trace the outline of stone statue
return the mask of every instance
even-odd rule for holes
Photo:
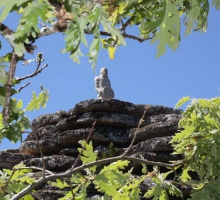
[[[94,82],[95,80],[95,89],[97,92],[98,93],[97,98],[100,99],[109,99],[114,98],[114,92],[111,88],[111,84],[109,79],[108,78],[108,70],[106,68],[102,68],[100,71],[100,75],[95,77]]]

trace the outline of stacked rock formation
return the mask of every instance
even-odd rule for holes
[[[96,125],[90,138],[96,151],[101,155],[104,153],[109,157],[109,145],[113,143],[113,148],[116,149],[115,155],[119,155],[123,153],[129,145],[134,135],[137,126],[147,106],[146,114],[143,122],[135,140],[135,144],[129,154],[135,157],[140,157],[140,153],[145,158],[151,161],[167,162],[174,160],[180,160],[181,156],[171,154],[173,149],[169,143],[172,137],[177,131],[179,121],[181,117],[181,111],[169,107],[139,104],[134,104],[114,99],[92,99],[78,103],[74,108],[67,111],[59,111],[53,114],[49,114],[43,115],[33,120],[32,125],[33,131],[22,144],[20,148],[20,153],[33,156],[23,162],[28,166],[42,167],[43,164],[36,138],[37,137],[43,154],[47,169],[56,172],[62,172],[70,168],[75,161],[78,155],[79,140],[86,140],[93,124],[96,120]],[[41,188],[39,194],[43,200],[46,196],[50,199],[57,199],[59,195],[52,192],[48,193],[48,188]],[[135,175],[141,174],[140,165],[137,163],[132,163]],[[153,183],[146,180],[141,188],[144,193]],[[95,194],[93,190],[91,196]]]
[[[24,155],[21,153],[19,153],[19,149],[7,149],[9,150],[1,151],[0,154],[0,170],[5,169],[3,168],[10,169],[12,168],[19,163],[28,159],[30,159],[33,157],[30,155]]]

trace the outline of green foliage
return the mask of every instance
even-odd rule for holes
[[[32,99],[25,109],[25,111],[28,111],[39,110],[40,106],[41,107],[45,108],[46,106],[46,104],[49,99],[49,91],[41,86],[40,89],[42,90],[37,98],[36,93],[34,90],[32,94]]]
[[[216,9],[220,9],[220,0],[212,0],[212,5],[214,5]]]
[[[79,56],[83,56],[83,55],[80,51],[80,44],[81,38],[84,33],[81,32],[85,32],[84,31],[83,27],[82,29],[79,22],[82,22],[83,20],[79,18],[79,19],[74,22],[76,23],[70,22],[69,26],[70,25],[69,29],[66,32],[66,36],[65,40],[66,42],[66,48],[62,50],[62,53],[70,52],[71,56],[72,60],[79,64],[80,62],[78,55]],[[85,39],[83,41],[86,45],[86,39]],[[82,25],[84,25],[83,22]]]
[[[172,171],[166,172],[168,173],[159,173],[158,169],[155,167],[154,166],[154,171],[150,173],[149,174],[150,178],[154,181],[156,185],[147,191],[144,195],[144,197],[148,198],[152,198],[153,196],[153,200],[157,200],[158,199],[163,200],[167,200],[169,199],[168,194],[172,196],[183,197],[182,194],[182,192],[170,181],[165,180],[165,179],[169,174],[173,173]]]
[[[180,21],[182,18],[186,29],[185,35],[190,34],[192,30],[197,30],[206,31],[207,25],[207,19],[209,11],[209,0],[178,0],[174,1],[170,0],[154,1],[134,0],[130,1],[126,0],[110,1],[105,1],[101,3],[92,3],[88,0],[82,1],[71,1],[63,0],[63,4],[66,11],[68,26],[66,33],[66,48],[61,52],[70,52],[70,56],[74,62],[80,63],[79,56],[83,56],[80,50],[80,44],[82,43],[87,47],[85,33],[94,35],[94,39],[89,48],[88,56],[93,68],[95,67],[100,49],[100,40],[104,42],[107,46],[102,46],[109,50],[109,58],[113,59],[115,51],[120,44],[125,45],[125,40],[122,34],[128,25],[133,26],[138,26],[140,39],[146,40],[152,37],[151,43],[158,41],[157,49],[158,49],[157,57],[164,54],[168,45],[173,51],[179,46],[180,38]],[[10,12],[15,11],[22,15],[18,27],[11,40],[15,42],[15,51],[21,57],[26,50],[24,47],[23,42],[27,43],[32,42],[29,38],[36,38],[39,32],[38,23],[39,18],[44,22],[54,22],[58,15],[48,1],[44,0],[32,1],[34,0],[14,0],[9,3],[5,0],[1,0],[0,7],[2,10],[0,20],[1,22],[8,16]],[[212,0],[211,2],[217,10],[220,6],[219,0]],[[104,28],[105,36],[109,36],[110,40],[102,37],[100,33]],[[130,20],[128,24],[124,26],[125,20]],[[131,35],[129,38],[138,38]]]
[[[180,36],[180,24],[179,13],[176,7],[176,2],[174,1],[167,0],[163,2],[161,14],[163,19],[160,24],[157,31],[156,32],[154,37],[151,41],[152,44],[158,40],[159,40],[159,44],[157,46],[158,54],[157,52],[157,57],[159,57],[165,53],[166,49],[166,45],[167,45],[173,50],[174,50],[179,46]]]
[[[186,11],[185,9],[186,15],[185,19],[184,21],[186,25],[186,30],[185,35],[187,35],[191,33],[192,29],[196,30],[200,30],[204,32],[206,31],[207,25],[207,20],[209,9],[209,2],[206,0],[200,0],[200,2],[199,2],[196,0],[192,0],[190,3],[188,2],[185,3]]]
[[[219,144],[220,140],[220,98],[214,98],[209,100],[201,99],[191,99],[190,105],[188,106],[183,114],[183,118],[180,120],[179,125],[180,130],[182,130],[173,137],[172,141],[176,154],[183,154],[185,159],[185,163],[182,172],[179,176],[179,179],[183,182],[191,186],[195,190],[192,196],[193,199],[219,199],[220,197],[219,190],[216,188],[219,183],[220,172],[220,168],[218,164],[215,164],[220,162],[219,156],[220,150]],[[200,178],[196,180],[192,180],[192,172]],[[212,191],[215,187],[216,192]],[[180,101],[184,101],[184,97],[183,99]]]
[[[28,44],[30,42],[29,39],[31,35],[34,39],[40,31],[37,25],[38,25],[39,17],[44,22],[46,22],[46,17],[45,13],[49,12],[50,10],[49,4],[45,2],[40,1],[36,2],[37,1],[33,1],[25,7],[24,11],[21,18],[17,29],[15,33],[14,34],[15,43],[16,41],[15,48],[15,52],[20,56],[22,56],[25,51],[26,53],[23,43],[24,42]]]
[[[41,107],[45,107],[47,102],[49,98],[49,91],[41,86],[41,88],[42,92],[40,93],[38,97],[37,97],[35,92],[33,92],[32,99],[25,109],[23,109],[23,104],[22,100],[18,100],[18,102],[15,98],[11,98],[10,103],[10,110],[9,123],[6,125],[3,124],[3,116],[1,112],[0,116],[0,141],[5,137],[11,141],[14,142],[21,141],[22,139],[22,134],[26,129],[30,127],[30,121],[26,115],[25,117],[25,112],[28,111],[38,110]],[[5,89],[4,87],[0,87],[0,96],[2,96],[1,100],[0,101],[1,106],[4,107],[5,95]]]
[[[35,181],[32,177],[31,179],[31,175],[32,169],[22,168],[26,166],[22,165],[17,165],[12,169],[14,170],[5,169],[2,171],[0,171],[1,176],[0,177],[0,187],[2,188],[0,191],[0,199],[4,200],[8,200],[9,199],[29,185],[35,182]],[[24,199],[27,200],[34,200],[32,199],[34,198],[29,195],[25,195]]]
[[[83,148],[78,148],[78,151],[82,153],[82,154],[80,158],[84,164],[96,161],[98,153],[97,152],[93,152],[93,148],[92,143],[91,141],[88,145],[84,140],[78,142],[82,145]],[[97,165],[96,167],[95,165],[91,167],[87,170],[88,175],[89,173],[90,175],[90,170],[94,173],[96,170]]]
[[[189,96],[186,97],[184,97],[178,101],[179,102],[175,105],[175,109],[180,107],[191,99],[190,98]]]
[[[56,182],[49,182],[51,185],[59,188],[62,189],[66,187],[69,187],[69,184],[66,183],[66,181],[61,181],[60,179],[56,179]]]
[[[33,1],[31,0],[10,0],[10,2],[6,0],[1,0],[0,5],[1,10],[2,8],[0,18],[0,22],[4,21],[7,16],[8,16],[11,11],[18,11],[18,9],[21,5],[22,6],[27,3]]]

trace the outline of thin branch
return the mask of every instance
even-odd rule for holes
[[[28,83],[18,89],[18,93],[19,92],[23,89],[29,85],[30,85],[31,82],[28,82]]]
[[[141,43],[147,40],[149,40],[153,38],[154,37],[149,37],[145,39],[129,34],[125,33],[121,35],[125,36],[123,37],[126,38],[133,39],[139,41]]]
[[[119,160],[126,160],[133,161],[146,164],[146,165],[157,166],[172,168],[183,165],[186,161],[184,161],[184,160],[174,164],[168,164],[166,163],[149,161],[145,159],[138,158],[126,156],[122,157],[123,156],[118,156],[116,157],[108,158],[101,160],[96,161],[81,165],[81,166],[75,168],[67,171],[63,173],[59,174],[49,175],[51,176],[46,176],[45,178],[41,178],[31,185],[30,185],[17,194],[13,197],[12,196],[11,200],[19,200],[32,190],[36,188],[42,184],[49,181],[56,179],[68,178],[73,174],[81,171],[92,166],[97,165],[102,165],[107,163],[112,162]]]
[[[16,170],[29,169],[41,171],[43,171],[43,169],[41,168],[36,167],[32,166],[30,167],[22,167],[16,168]],[[45,172],[51,175],[55,174],[54,173],[48,170],[45,170]]]
[[[85,148],[85,146],[88,142],[94,129],[96,122],[96,120],[93,124],[91,129],[86,140],[86,142],[82,149],[81,150],[76,160],[71,169],[75,168],[75,167],[81,156],[83,151]]]
[[[13,80],[16,69],[17,60],[16,62],[16,60],[17,56],[14,51],[12,54],[12,57],[11,62],[9,68],[8,77],[6,85],[6,96],[5,103],[3,111],[3,120],[5,125],[9,124],[8,123],[10,112],[10,102],[11,94],[12,84],[12,80]]]
[[[141,43],[147,40],[152,39],[152,37],[147,38],[145,39],[138,37],[137,36],[125,33],[122,33],[123,37],[126,38],[133,39],[139,41]],[[100,35],[105,36],[111,36],[111,34],[104,31],[100,31]],[[85,32],[88,34],[91,34],[87,32]]]
[[[135,132],[134,135],[134,136],[131,142],[129,147],[127,149],[122,155],[123,158],[131,149],[135,141],[136,137],[140,130],[140,127],[144,120],[148,107],[147,105],[145,109],[145,110],[140,120],[139,119],[138,127],[137,127]]]
[[[37,22],[43,27],[48,27],[40,21]]]
[[[28,78],[31,78],[42,72],[42,70],[44,70],[48,65],[49,64],[45,64],[42,68],[39,69],[39,67],[36,68],[38,69],[34,70],[36,71],[31,74],[20,78],[17,78],[16,80],[20,81],[24,80]]]
[[[73,199],[74,200],[75,200],[74,194],[73,191],[73,187],[70,177],[69,180],[70,184],[69,182],[70,186],[70,188]]]
[[[122,20],[122,26],[118,29],[121,31],[125,31],[126,27],[131,23],[134,18],[134,16],[130,17],[124,24]]]
[[[45,174],[46,166],[43,154],[42,150],[40,146],[38,137],[37,133],[33,128],[34,132],[33,130],[37,143],[37,145],[41,155],[43,166],[43,170],[42,177],[45,178]]]

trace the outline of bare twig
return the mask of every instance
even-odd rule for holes
[[[34,70],[36,71],[31,74],[20,78],[17,78],[18,81],[20,81],[24,80],[28,78],[31,78],[42,72],[42,70],[44,70],[48,65],[49,64],[45,64],[42,68],[39,69],[39,67],[36,68],[38,69]]]
[[[37,22],[43,27],[48,27],[40,21]]]
[[[152,37],[147,38],[145,39],[138,37],[137,36],[125,33],[122,33],[123,37],[126,38],[133,39],[139,41],[141,43],[147,40],[152,39]],[[105,36],[111,36],[111,34],[104,31],[100,31],[100,35]],[[87,32],[87,34],[91,34],[89,33]]]
[[[74,200],[75,200],[75,197],[74,196],[72,183],[70,177],[69,180],[70,188],[73,199]]]
[[[153,39],[151,38],[153,37],[149,37],[145,39],[129,34],[125,33],[121,35],[125,36],[123,37],[126,38],[133,39],[139,41],[141,43],[147,40]]]
[[[124,24],[122,20],[122,25],[119,29],[120,31],[125,31],[126,27],[131,23],[134,18],[134,16],[130,17]],[[126,32],[124,32],[124,33],[125,33]]]
[[[45,178],[45,174],[46,166],[43,154],[42,150],[40,146],[38,137],[37,133],[32,127],[32,131],[33,129],[34,131],[33,130],[36,139],[39,150],[41,155],[43,166],[43,168],[42,177]]]
[[[30,167],[22,167],[16,168],[16,170],[29,169],[41,171],[43,171],[44,169],[32,166]],[[45,170],[45,174],[46,173],[50,174],[51,175],[55,174],[54,173],[48,170]]]
[[[5,125],[9,124],[8,123],[8,121],[10,113],[10,100],[11,96],[12,80],[13,80],[16,69],[17,60],[16,62],[16,60],[17,56],[14,51],[12,54],[12,57],[11,62],[9,68],[8,77],[6,85],[6,96],[5,103],[3,111],[3,120]]]
[[[145,110],[140,120],[139,119],[138,127],[137,127],[135,132],[134,135],[134,136],[131,142],[129,147],[127,149],[122,155],[123,158],[131,149],[135,141],[136,137],[140,130],[140,127],[142,123],[144,120],[148,107],[147,105],[145,109]]]
[[[30,85],[31,82],[28,82],[28,83],[18,89],[18,93],[19,92],[23,89],[29,85]]]
[[[83,146],[76,160],[71,169],[73,169],[76,165],[80,158],[84,149],[85,149],[85,146],[88,142],[94,129],[96,122],[96,120],[93,124],[91,129],[87,137],[85,145]]]

